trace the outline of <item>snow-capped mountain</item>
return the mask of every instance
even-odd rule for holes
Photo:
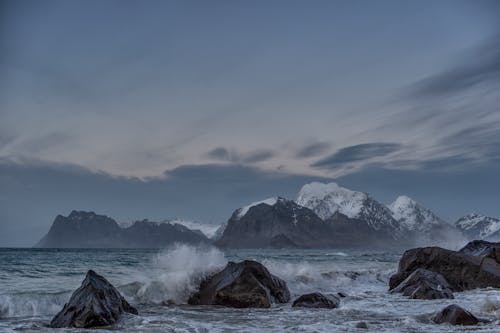
[[[399,222],[400,228],[409,231],[426,231],[430,229],[434,226],[447,223],[431,211],[420,204],[408,196],[403,195],[400,196],[392,203],[387,207],[390,209],[395,220]]]
[[[392,212],[394,219],[398,222],[401,233],[407,239],[411,241],[416,245],[420,246],[429,245],[438,245],[449,248],[458,248],[466,242],[463,233],[454,226],[446,222],[431,211],[420,204],[411,198],[403,195],[398,197],[395,201],[388,206]]]
[[[479,214],[473,213],[465,216],[456,221],[455,226],[459,229],[470,239],[481,239],[496,240],[500,240],[500,219],[494,218]]]
[[[364,221],[371,227],[376,230],[383,228],[398,229],[398,222],[393,218],[392,213],[386,206],[373,199],[367,194],[363,192],[353,191],[342,187],[334,183],[327,183],[313,182],[303,186],[299,193],[296,201],[297,203],[314,211],[322,220],[327,220],[332,217],[338,212],[350,218]]]

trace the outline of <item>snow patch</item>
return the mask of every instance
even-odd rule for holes
[[[352,219],[358,217],[368,196],[366,193],[354,191],[344,188],[333,182],[329,183],[312,182],[303,186],[299,193],[298,197],[296,201],[299,205],[306,207],[312,210],[321,218],[325,220],[338,211]]]
[[[237,218],[239,219],[246,215],[250,208],[261,204],[265,204],[270,206],[274,206],[277,203],[278,199],[277,197],[273,197],[261,201],[255,202],[252,203],[246,206],[239,208],[237,214]]]

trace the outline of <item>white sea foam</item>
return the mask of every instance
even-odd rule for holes
[[[184,244],[177,244],[159,253],[153,260],[154,269],[150,272],[145,272],[139,279],[141,285],[134,296],[140,303],[160,303],[168,301],[173,301],[176,303],[185,303],[190,294],[195,291],[202,278],[211,273],[223,267],[227,261],[222,252],[214,247],[204,246],[197,247]]]

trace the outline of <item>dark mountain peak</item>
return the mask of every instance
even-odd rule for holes
[[[146,219],[134,222],[131,226],[124,228],[120,227],[115,220],[105,215],[100,215],[93,212],[79,211],[73,211],[66,217],[59,214],[54,221],[48,233],[39,242],[35,247],[74,248],[154,248],[163,247],[175,242],[197,243],[209,243],[208,238],[199,232],[190,229],[179,224],[161,223],[150,221]]]

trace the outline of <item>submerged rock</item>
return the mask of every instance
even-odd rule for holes
[[[500,266],[493,258],[487,257],[482,257],[460,252],[445,249],[437,247],[427,247],[423,248],[417,248],[406,251],[399,262],[398,272],[391,277],[389,283],[390,289],[394,289],[411,274],[419,268],[421,268],[441,274],[450,285],[453,291],[460,291],[478,288],[491,287],[500,288]]]
[[[50,326],[56,328],[66,327],[85,328],[108,326],[116,323],[120,316],[125,312],[135,314],[139,312],[125,300],[116,288],[112,285],[103,277],[99,275],[92,270],[89,270],[81,285],[72,295],[70,299],[63,308],[51,321]]]
[[[443,298],[452,299],[454,298],[450,285],[442,275],[425,269],[420,268],[416,270],[397,286],[390,291],[394,293],[401,293],[405,296],[407,296],[412,299],[423,299],[427,300],[432,299],[439,299]]]
[[[290,299],[290,294],[285,281],[273,275],[261,264],[255,261],[246,260],[238,263],[229,262],[224,269],[208,278],[201,283],[198,291],[189,298],[188,303],[192,305],[218,305],[230,307],[243,308],[251,307],[266,308],[271,306],[271,303],[287,303]]]
[[[318,292],[313,293],[302,295],[293,302],[292,307],[297,307],[318,308],[336,308],[340,305],[340,300],[336,297],[332,295],[324,295]]]
[[[448,323],[454,325],[474,325],[478,324],[479,320],[472,314],[466,310],[457,305],[453,304],[448,306],[436,314],[432,319],[436,324]]]
[[[355,327],[358,328],[364,329],[368,329],[368,324],[365,322],[358,322]]]

